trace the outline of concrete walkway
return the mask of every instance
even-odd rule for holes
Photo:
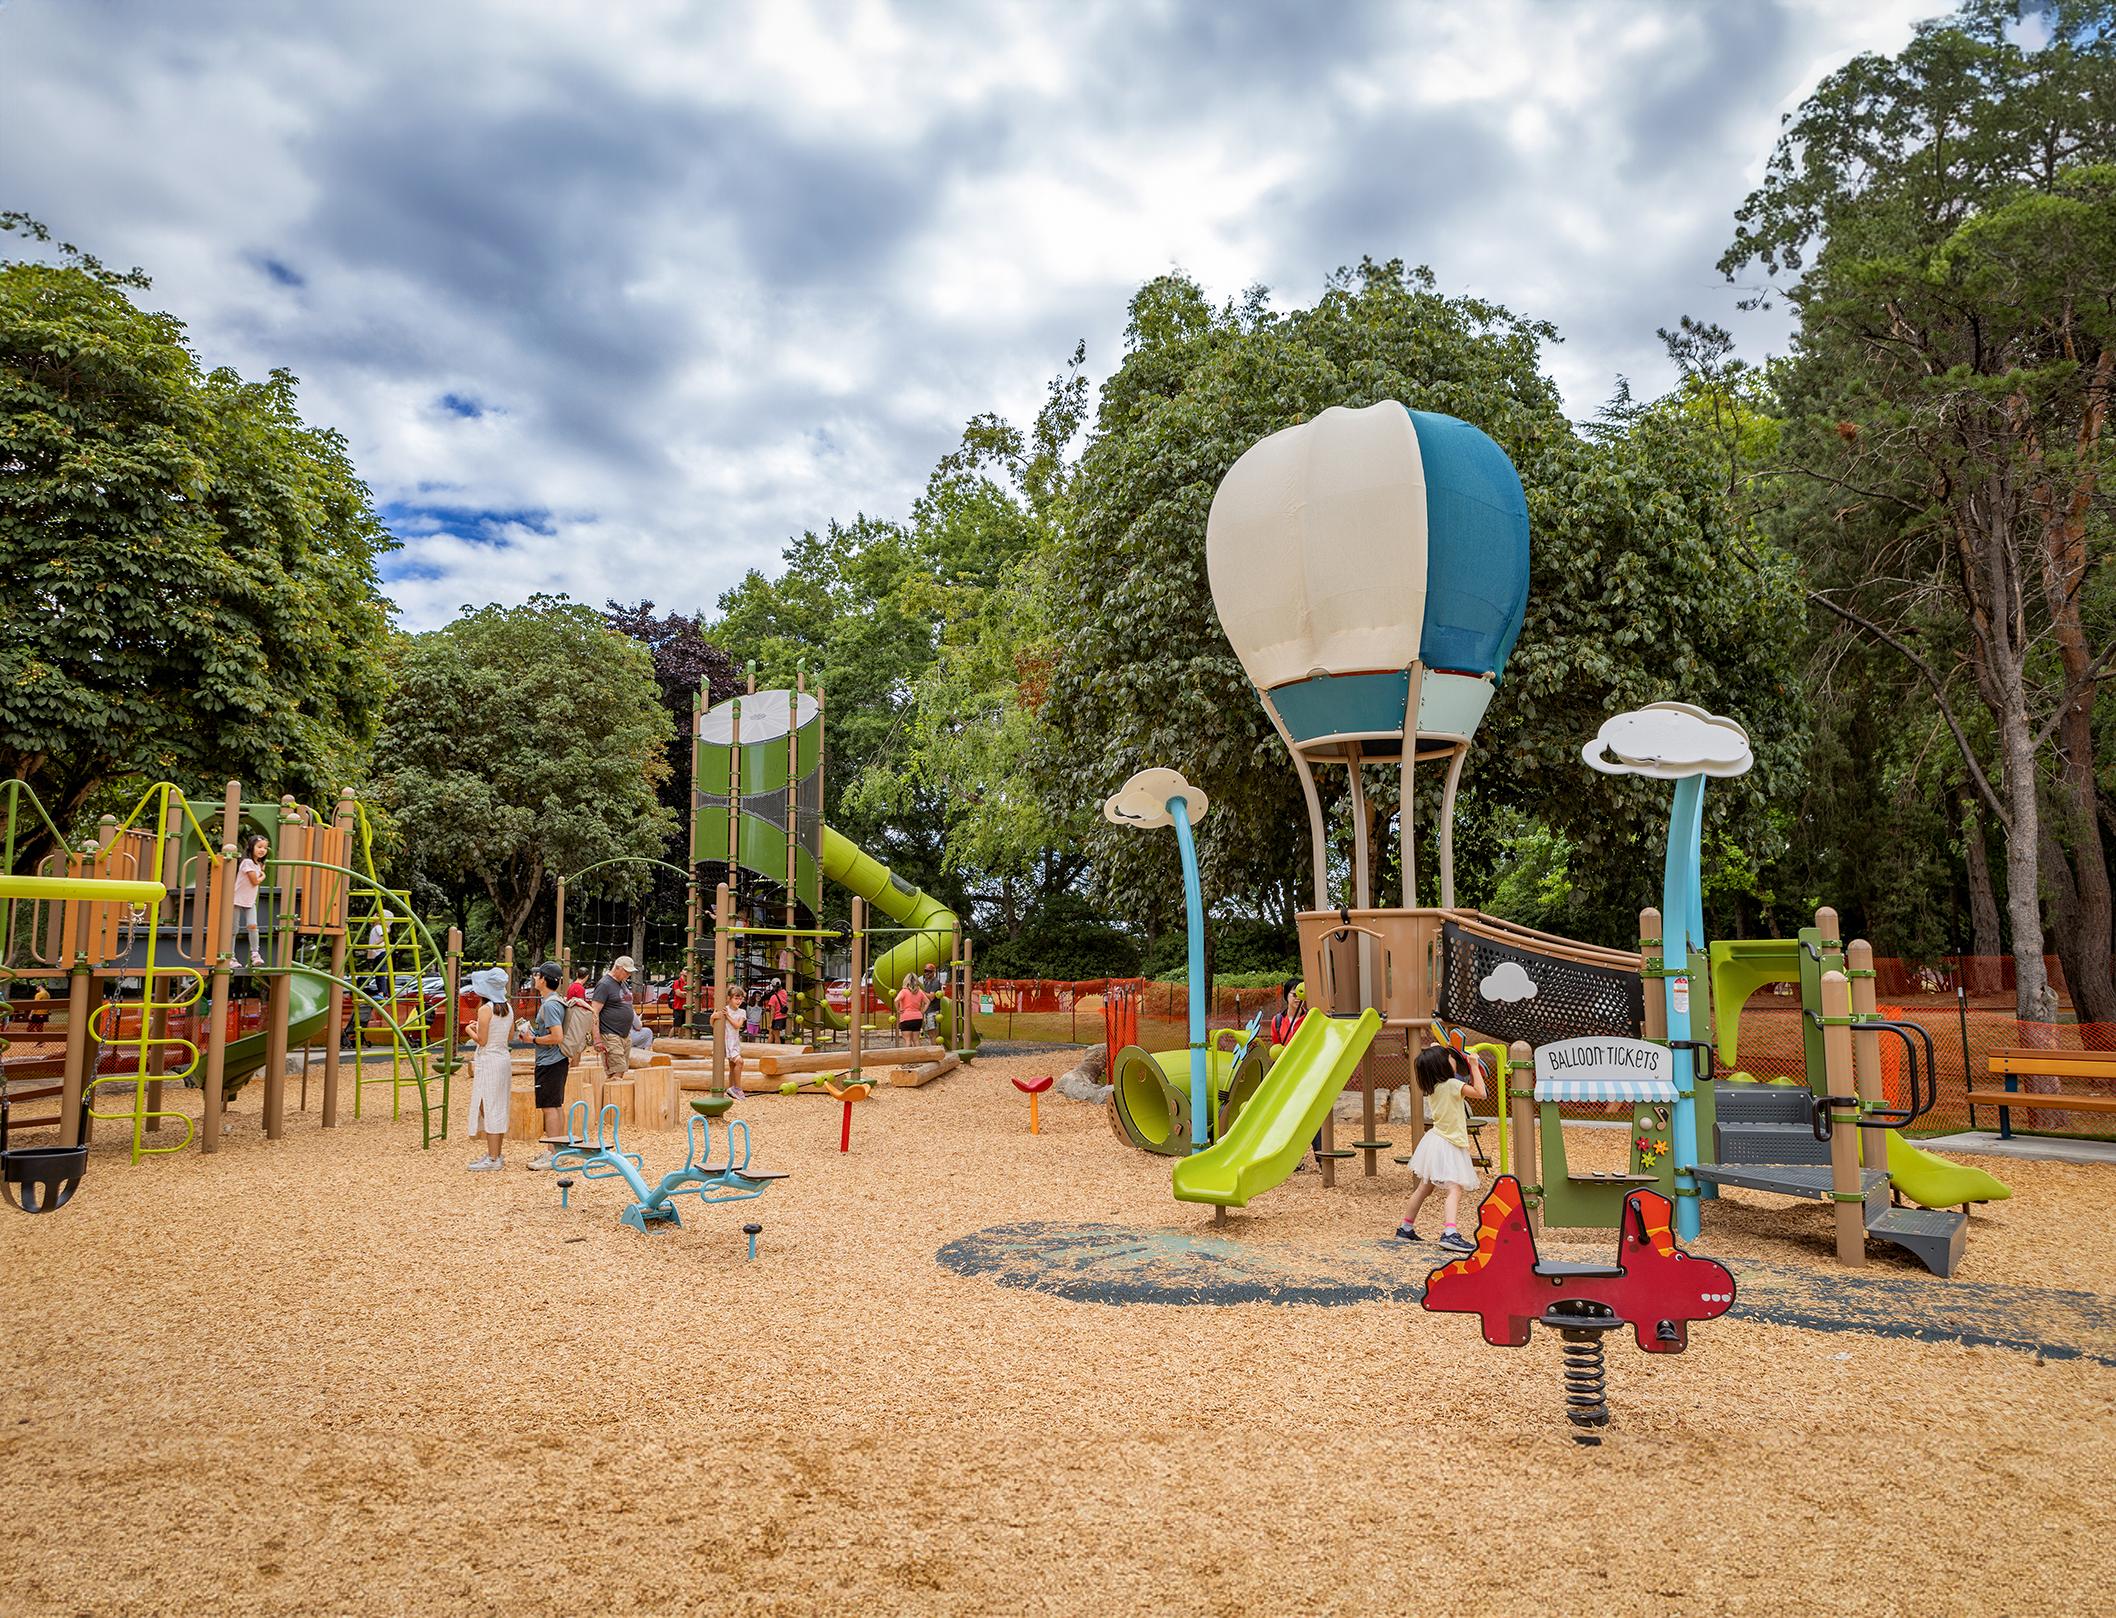
[[[2019,1135],[2004,1140],[1994,1131],[1975,1131],[1917,1140],[1916,1145],[1943,1154],[1954,1152],[2090,1165],[2116,1166],[2116,1141]]]

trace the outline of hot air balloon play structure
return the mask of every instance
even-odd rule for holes
[[[1308,814],[1312,907],[1298,918],[1311,1015],[1216,1141],[1174,1168],[1177,1197],[1237,1208],[1290,1173],[1318,1129],[1326,1185],[1340,1160],[1358,1154],[1369,1177],[1392,1142],[1378,1138],[1372,1082],[1363,1082],[1362,1137],[1345,1151],[1334,1144],[1333,1103],[1383,1039],[1409,1053],[1448,1007],[1441,989],[1454,970],[1489,978],[1499,964],[1473,955],[1483,947],[1589,974],[1573,990],[1628,1005],[1638,999],[1638,956],[1554,937],[1455,906],[1453,818],[1462,773],[1522,625],[1530,584],[1529,517],[1520,479],[1499,445],[1467,422],[1385,401],[1360,409],[1334,408],[1252,445],[1221,481],[1207,525],[1207,569],[1220,622],[1295,766]],[[1368,790],[1373,767],[1397,772],[1401,886],[1396,905],[1376,901]],[[1323,775],[1344,770],[1352,856],[1339,893],[1333,890]],[[1419,871],[1419,782],[1438,776],[1435,872]]]
[[[1721,1183],[1839,1202],[1840,1258],[1861,1263],[1867,1236],[1902,1244],[1943,1275],[1959,1260],[1961,1215],[1885,1208],[1888,1185],[1927,1203],[1897,1166],[1912,1150],[1887,1138],[1929,1104],[1929,1084],[1906,1108],[1880,1106],[1878,1038],[1895,1029],[1872,1013],[1870,982],[1846,992],[1870,950],[1838,942],[1833,910],[1801,941],[1707,946],[1700,897],[1701,804],[1706,778],[1741,776],[1753,761],[1743,726],[1678,700],[1611,717],[1581,753],[1595,772],[1673,781],[1662,911],[1644,910],[1636,948],[1603,948],[1457,906],[1452,825],[1463,772],[1522,627],[1530,586],[1530,527],[1522,485],[1505,452],[1471,423],[1389,402],[1330,410],[1251,445],[1223,477],[1207,519],[1207,568],[1218,617],[1296,771],[1308,819],[1312,907],[1297,916],[1309,1015],[1264,1072],[1213,1108],[1201,1009],[1192,1007],[1190,1149],[1172,1168],[1177,1199],[1237,1208],[1283,1181],[1316,1138],[1325,1186],[1346,1157],[1379,1172],[1372,1063],[1390,1041],[1399,1061],[1452,1026],[1504,1046],[1496,1170],[1519,1176],[1529,1220],[1614,1227],[1635,1190],[1673,1198],[1678,1235],[1697,1234],[1699,1207]],[[1792,975],[1796,957],[1814,1030],[1808,1092],[1713,1083],[1711,987],[1725,978],[1726,1049],[1748,988]],[[1630,1106],[1627,1170],[1575,1174],[1566,1164],[1560,1106]],[[1400,893],[1376,894],[1371,771],[1395,772]],[[1113,1061],[1117,1113],[1124,1118],[1134,1078],[1171,1067],[1129,1049]],[[1359,1078],[1362,1137],[1341,1151],[1334,1140],[1334,1103]],[[1154,802],[1132,824],[1177,822],[1188,881],[1196,858],[1179,804]],[[1142,1111],[1173,1117],[1183,1098],[1167,1083]],[[1420,815],[1429,816],[1437,871],[1419,868]],[[1329,803],[1350,821],[1334,867]],[[1194,792],[1173,770],[1144,770],[1124,790],[1167,776]],[[1183,1144],[1166,1128],[1150,1148],[1178,1155]],[[1192,916],[1192,984],[1199,982],[1199,918]],[[1131,1119],[1125,1133],[1137,1143],[1151,1120]]]

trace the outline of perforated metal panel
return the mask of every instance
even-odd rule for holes
[[[1438,1009],[1442,1019],[1508,1043],[1521,1039],[1534,1047],[1560,1039],[1596,1035],[1639,1036],[1643,1021],[1643,982],[1637,974],[1577,963],[1471,935],[1451,921],[1443,927]]]

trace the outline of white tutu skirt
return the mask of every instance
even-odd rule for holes
[[[1453,1185],[1474,1191],[1480,1184],[1471,1154],[1430,1128],[1423,1135],[1413,1154],[1410,1165],[1415,1177],[1439,1185]]]

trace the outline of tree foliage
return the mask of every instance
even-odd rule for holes
[[[401,825],[409,863],[436,884],[473,884],[494,906],[503,939],[518,940],[536,902],[555,878],[618,856],[661,857],[678,820],[657,794],[670,774],[668,724],[649,651],[584,605],[540,595],[523,606],[472,609],[441,630],[400,639],[391,650],[392,687],[380,739],[381,790]],[[605,891],[633,891],[645,885],[643,868],[619,867],[601,876]]]
[[[325,800],[356,774],[381,712],[387,610],[376,579],[377,559],[392,547],[338,434],[302,422],[293,377],[281,370],[254,384],[223,368],[203,374],[178,321],[133,303],[147,278],[113,272],[70,247],[70,264],[0,263],[0,571],[0,771],[25,777],[63,820],[113,779],[165,776],[204,790],[233,775],[257,790]],[[42,227],[11,214],[0,225],[46,239]]]
[[[1721,266],[1731,276],[1752,266],[1793,279],[1782,292],[1800,317],[1795,353],[1773,378],[1788,425],[1782,463],[1754,469],[1768,491],[1746,512],[1800,554],[1813,603],[1844,629],[1893,654],[1895,697],[1939,716],[1968,798],[2000,829],[2021,1017],[2049,1021],[2056,1005],[2042,968],[2045,898],[2077,996],[2095,1020],[2116,1021],[2110,966],[2111,902],[2095,731],[2096,695],[2112,651],[2105,429],[2116,369],[2116,83],[2116,7],[2067,3],[2038,8],[2043,38],[2026,43],[2015,6],[1982,0],[1920,30],[1897,58],[1863,56],[1829,77],[1789,124]],[[1697,373],[1710,381],[1711,342]]]

